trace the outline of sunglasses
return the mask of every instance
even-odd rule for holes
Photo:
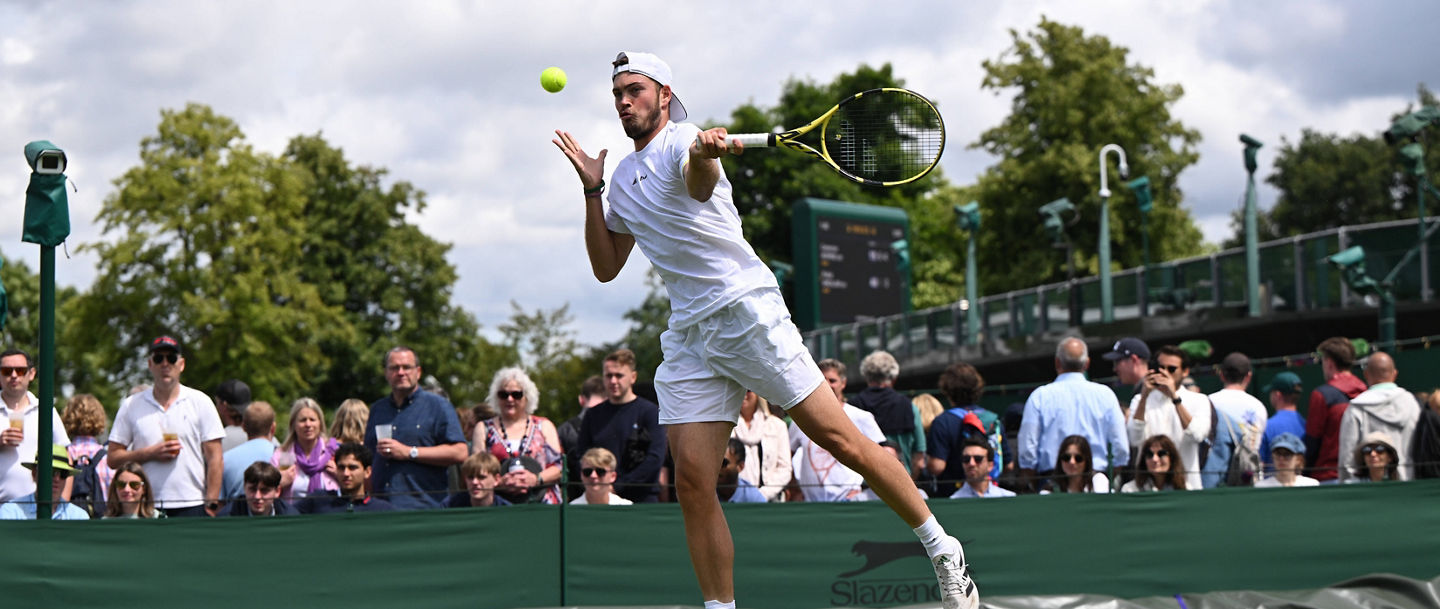
[[[152,363],[159,365],[164,363],[175,364],[179,358],[178,354],[171,352],[167,353],[158,353],[152,354],[151,359]]]
[[[1084,463],[1084,458],[1081,454],[1077,453],[1067,453],[1061,456],[1061,462]]]
[[[31,369],[28,367],[0,367],[0,376],[6,377],[13,376],[24,376]]]
[[[985,462],[989,458],[985,455],[962,455],[960,459],[962,463],[981,463]]]
[[[583,476],[587,477],[592,475],[602,477],[608,474],[609,470],[607,468],[585,467],[581,471]]]
[[[1378,444],[1365,445],[1361,450],[1363,454],[1384,453],[1388,451],[1388,447]]]
[[[127,487],[132,490],[141,490],[144,486],[144,482],[139,480],[133,480],[131,481],[117,481],[116,486],[117,490],[126,488]]]
[[[509,391],[501,390],[496,392],[497,399],[503,400],[508,398],[515,400],[519,400],[524,398],[524,391]]]
[[[1161,450],[1151,451],[1145,451],[1145,459],[1156,458],[1170,458],[1170,453],[1168,450],[1162,449]]]
[[[1154,370],[1159,371],[1163,370],[1173,374],[1179,370],[1181,366],[1169,366],[1155,365],[1151,368]]]

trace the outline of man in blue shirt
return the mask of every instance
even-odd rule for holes
[[[1271,445],[1278,436],[1284,433],[1290,433],[1304,438],[1306,422],[1305,418],[1298,413],[1296,405],[1299,396],[1303,390],[1302,381],[1295,373],[1284,371],[1275,375],[1264,390],[1269,395],[1269,402],[1276,412],[1268,420],[1263,436],[1259,452],[1261,459],[1268,471],[1273,469],[1274,463],[1271,451]]]
[[[741,478],[739,474],[745,468],[745,447],[742,441],[733,437],[728,440],[726,452],[718,477],[717,492],[721,501],[725,502],[742,503],[754,502],[763,503],[767,501],[764,495],[758,488]]]
[[[88,520],[89,517],[85,510],[69,502],[65,489],[67,480],[77,470],[70,464],[68,452],[65,446],[55,443],[52,447],[52,520]],[[0,506],[0,520],[33,520],[37,518],[37,493],[30,493]],[[31,457],[28,461],[22,462],[23,466],[30,470],[31,476],[38,484],[37,457]]]
[[[1036,476],[1046,477],[1055,467],[1061,442],[1070,435],[1081,435],[1090,442],[1094,468],[1103,472],[1112,461],[1119,468],[1129,461],[1130,448],[1123,415],[1116,394],[1107,386],[1087,380],[1084,373],[1089,365],[1088,348],[1082,340],[1072,337],[1064,340],[1057,346],[1055,360],[1057,380],[1033,391],[1027,400],[1018,437],[1018,459],[1022,480],[1032,484],[1037,480]]]
[[[249,404],[243,416],[241,425],[247,437],[247,441],[223,453],[224,469],[222,479],[222,497],[229,502],[244,498],[244,472],[252,464],[258,461],[270,462],[275,448],[272,441],[275,427],[275,414],[272,406],[266,402],[256,401]]]
[[[1012,497],[1016,494],[1000,487],[990,479],[990,473],[993,466],[995,451],[985,439],[975,438],[965,441],[959,458],[963,464],[965,473],[965,484],[952,494],[949,498],[978,498]]]
[[[447,467],[463,462],[467,455],[465,436],[453,407],[447,399],[419,388],[422,369],[414,351],[406,347],[394,347],[384,357],[385,377],[393,392],[372,403],[364,443],[376,456],[372,469],[371,488],[376,495],[387,499],[399,510],[443,508],[448,488]]]

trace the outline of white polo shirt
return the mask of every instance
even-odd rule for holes
[[[177,434],[182,447],[176,459],[168,461],[158,460],[142,463],[155,495],[157,507],[169,509],[190,507],[204,503],[205,471],[203,445],[204,441],[224,439],[225,431],[212,400],[203,392],[181,385],[177,398],[167,411],[155,398],[152,389],[124,398],[116,415],[109,441],[123,445],[129,450],[142,449],[163,441],[162,424],[168,424]]]
[[[36,486],[29,469],[21,465],[22,462],[34,460],[38,448],[39,418],[38,398],[34,394],[27,392],[28,401],[21,412],[13,411],[0,400],[0,413],[5,419],[2,429],[8,428],[8,421],[14,417],[24,417],[23,439],[19,447],[0,446],[0,502],[7,502],[36,492]],[[57,409],[52,409],[52,429],[53,443],[69,446],[70,442]],[[47,445],[44,455],[49,455],[50,449]]]

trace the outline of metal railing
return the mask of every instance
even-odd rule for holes
[[[982,297],[975,304],[956,300],[953,304],[826,327],[804,333],[804,340],[816,359],[832,357],[848,363],[857,362],[867,353],[881,348],[901,358],[957,357],[973,331],[992,349],[1002,349],[1006,341],[1039,336],[1101,322],[1099,277],[1088,277]],[[1418,240],[1418,220],[1412,219],[1336,228],[1263,243],[1259,247],[1262,316],[1277,312],[1361,307],[1366,303],[1344,286],[1340,272],[1327,262],[1327,256],[1354,245],[1365,246],[1367,267],[1372,276],[1383,277]],[[1233,248],[1205,256],[1154,263],[1147,269],[1133,268],[1113,273],[1114,318],[1117,322],[1183,310],[1233,308],[1242,316],[1247,306],[1244,248]],[[1409,264],[1396,277],[1393,288],[1397,302],[1430,301],[1440,267],[1440,237],[1430,238],[1420,256],[1429,261],[1430,277],[1421,276],[1421,264]],[[980,306],[980,328],[966,328],[966,306]],[[1072,293],[1077,295],[1078,306],[1072,306]]]

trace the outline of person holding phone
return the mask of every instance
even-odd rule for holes
[[[1202,394],[1185,389],[1180,382],[1190,373],[1190,362],[1187,354],[1174,345],[1165,345],[1157,349],[1149,371],[1144,378],[1141,393],[1132,399],[1130,416],[1127,426],[1131,444],[1136,446],[1146,439],[1159,435],[1166,436],[1175,446],[1180,462],[1185,464],[1185,488],[1198,489],[1203,487],[1199,467],[1199,446],[1208,436],[1212,424],[1209,400]]]

